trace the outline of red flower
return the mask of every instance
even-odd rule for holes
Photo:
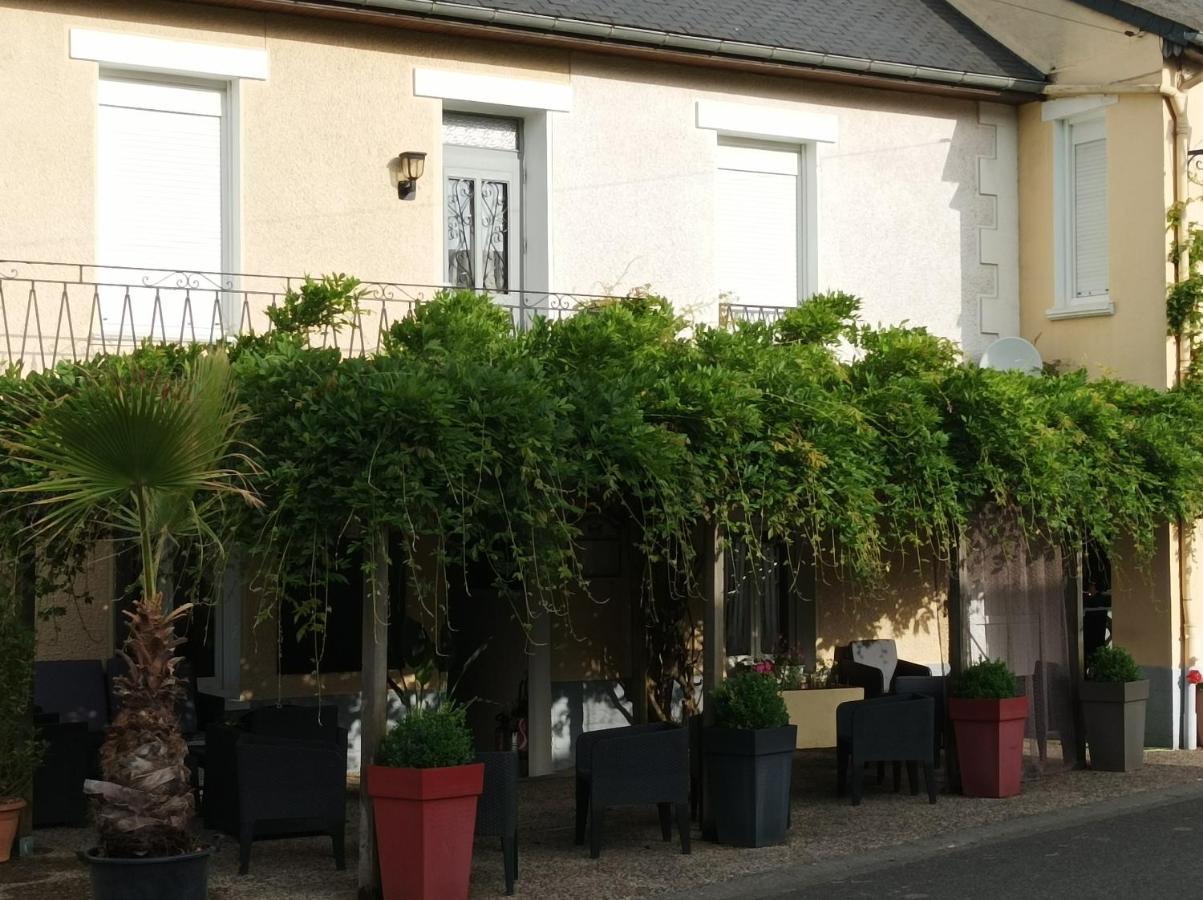
[[[1190,669],[1187,675],[1188,682],[1195,685],[1203,683],[1203,674],[1197,669]]]

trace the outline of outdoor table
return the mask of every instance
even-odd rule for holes
[[[859,687],[827,687],[785,691],[781,692],[789,714],[789,722],[797,726],[796,749],[806,749],[835,747],[837,743],[836,724],[836,709],[842,702],[864,699],[864,689]]]

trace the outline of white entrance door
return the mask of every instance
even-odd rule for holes
[[[518,309],[521,289],[521,177],[520,132],[518,120],[453,113],[444,114],[445,280],[451,286],[489,292],[501,304]]]
[[[225,90],[192,84],[104,77],[99,82],[98,136],[97,261],[102,268],[99,280],[111,285],[100,290],[101,321],[106,344],[137,342],[149,337],[159,340],[209,340],[215,329],[215,317],[221,301],[221,276],[225,252],[223,196]]]

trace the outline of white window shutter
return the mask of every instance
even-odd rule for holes
[[[717,181],[716,274],[719,292],[730,303],[775,306],[793,306],[799,301],[800,203],[800,154],[797,148],[767,148],[733,143],[719,145]]]
[[[103,273],[104,280],[120,284],[169,283],[164,276],[177,271],[220,273],[223,267],[222,90],[163,83],[102,79],[99,86],[98,145],[97,252],[100,266],[129,266],[138,271],[109,270]],[[123,291],[113,288],[102,293],[102,313],[106,334],[139,339],[152,335],[172,339],[208,336],[217,295],[217,277],[197,281],[197,291],[161,289],[157,294],[151,287],[132,289],[128,305]]]
[[[1072,263],[1072,300],[1104,296],[1109,293],[1109,229],[1108,224],[1106,139],[1093,128],[1088,130],[1086,126],[1073,126],[1070,145],[1072,180],[1072,230],[1071,241]]]

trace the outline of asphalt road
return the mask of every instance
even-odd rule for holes
[[[795,892],[773,894],[793,900],[828,900],[832,897],[913,900],[964,900],[974,898],[1203,898],[1203,797],[1022,837],[988,842],[805,887]]]
[[[803,863],[689,890],[668,900],[744,900],[749,897],[782,900],[992,900],[1023,898],[1134,900],[1203,900],[1203,781],[1198,783],[971,828],[963,832],[819,862]]]

